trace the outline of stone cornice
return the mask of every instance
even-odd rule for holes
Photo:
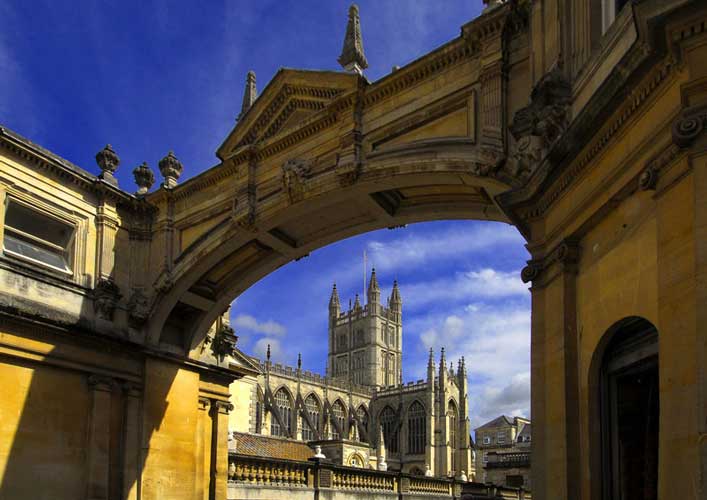
[[[641,3],[633,9],[634,21],[638,28],[639,36],[637,40],[573,121],[563,136],[554,145],[524,187],[497,196],[497,202],[525,236],[529,236],[528,220],[542,215],[567,189],[582,173],[592,160],[608,146],[616,134],[622,131],[633,117],[675,71],[677,64],[671,52],[666,50],[665,39],[660,33],[665,31],[669,16],[679,11],[682,4],[668,7],[654,1]],[[642,83],[628,96],[620,95],[619,88],[631,88],[630,81],[640,79]],[[595,124],[604,122],[608,115],[611,119],[598,135],[591,131]],[[671,31],[667,38],[674,43],[681,43],[685,37]],[[570,171],[568,161],[577,157],[584,150],[579,160],[573,162]],[[587,137],[592,140],[588,148]],[[695,30],[687,30],[691,35]],[[614,112],[618,103],[618,111]]]
[[[577,265],[579,258],[580,249],[577,242],[573,238],[569,238],[562,241],[545,256],[541,258],[533,259],[529,260],[521,272],[521,278],[524,283],[533,282],[534,287],[538,282],[543,283],[547,280],[546,272],[550,267],[556,264],[561,265],[563,270],[574,273],[577,269]]]

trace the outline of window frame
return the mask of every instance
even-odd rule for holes
[[[43,271],[50,271],[56,273],[66,278],[73,278],[76,274],[76,264],[75,260],[76,252],[77,236],[79,229],[77,222],[61,216],[49,210],[37,206],[10,194],[6,194],[3,206],[2,229],[2,255],[7,258],[25,264],[40,266]],[[30,212],[41,218],[47,218],[64,225],[71,231],[65,247],[38,237],[30,233],[14,227],[6,222],[8,214],[12,203]],[[60,254],[65,265],[64,269],[43,261],[16,252],[7,248],[5,242],[8,234],[19,235],[14,238],[48,250],[56,255]]]

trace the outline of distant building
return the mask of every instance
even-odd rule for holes
[[[477,480],[484,483],[491,483],[498,486],[510,486],[531,489],[531,468],[530,457],[531,435],[531,421],[521,417],[508,417],[502,415],[475,429],[476,443],[476,464]]]
[[[332,290],[329,306],[328,356],[326,376],[303,370],[300,361],[296,368],[271,363],[268,355],[265,361],[251,359],[263,372],[257,377],[246,377],[231,386],[232,400],[237,411],[232,412],[231,432],[257,434],[319,445],[327,457],[342,465],[401,471],[414,474],[475,479],[470,436],[467,371],[462,358],[455,368],[447,363],[442,349],[438,370],[430,350],[426,379],[402,384],[402,298],[396,282],[385,306],[381,305],[381,294],[374,269],[369,282],[366,305],[357,296],[346,312],[342,310],[336,286]]]

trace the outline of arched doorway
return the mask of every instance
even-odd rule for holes
[[[660,405],[659,394],[658,333],[656,327],[647,320],[637,317],[629,317],[615,324],[606,334],[603,348],[598,349],[597,369],[595,391],[599,421],[598,459],[594,463],[600,467],[602,490],[594,497],[604,500],[657,500],[659,424]]]

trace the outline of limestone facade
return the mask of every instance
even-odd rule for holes
[[[614,494],[606,489],[628,484],[646,498],[704,498],[707,491],[707,307],[707,29],[707,4],[696,0],[539,0],[489,1],[481,16],[463,25],[458,37],[373,83],[355,72],[282,69],[250,105],[217,151],[219,164],[183,182],[177,153],[167,154],[159,163],[162,185],[150,191],[156,175],[145,164],[135,168],[136,188],[115,187],[119,151],[104,147],[96,158],[101,172],[97,177],[3,127],[0,131],[1,254],[0,259],[0,370],[7,383],[0,395],[0,498],[225,498],[229,387],[234,377],[258,374],[252,360],[233,351],[234,333],[219,318],[241,291],[284,264],[328,243],[370,230],[426,220],[466,218],[509,222],[524,235],[531,258],[521,274],[532,290],[531,386],[533,495],[541,499],[565,498],[595,500]],[[621,461],[606,450],[620,449],[621,439],[601,441],[617,425],[604,389],[621,384],[611,367],[622,360],[621,340],[650,340],[636,353],[652,387],[632,407],[652,441],[637,456],[651,472],[641,481],[622,482]]]
[[[530,456],[532,440],[531,424],[528,419],[520,417],[508,417],[503,415],[486,423],[475,429],[476,468],[478,481],[484,483],[491,483],[498,486],[521,487],[532,490]]]
[[[329,347],[327,375],[323,376],[301,368],[301,359],[296,368],[272,363],[268,357],[265,361],[254,360],[263,372],[257,378],[247,377],[232,383],[231,391],[235,409],[231,418],[232,431],[254,433],[309,442],[312,447],[320,444],[327,457],[342,465],[404,471],[422,475],[426,473],[439,477],[475,478],[470,439],[467,371],[462,359],[456,367],[448,366],[442,349],[438,371],[430,351],[426,380],[402,384],[402,297],[396,282],[386,308],[380,304],[380,291],[374,269],[369,282],[366,304],[361,304],[358,295],[349,310],[342,312],[336,286],[332,292],[329,307]]]

